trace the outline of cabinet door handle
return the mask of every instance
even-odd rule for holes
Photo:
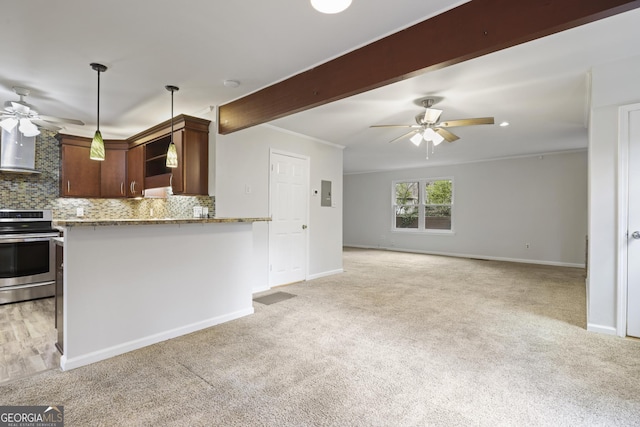
[[[67,191],[69,194],[70,190],[70,182],[68,179],[67,184]]]
[[[130,184],[130,190],[131,194],[135,194],[134,191],[134,185],[135,181],[131,181]]]
[[[124,195],[124,182],[121,182],[121,195]]]

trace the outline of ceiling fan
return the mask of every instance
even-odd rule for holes
[[[31,137],[40,134],[38,126],[49,130],[57,131],[63,127],[56,124],[65,124],[84,125],[83,121],[72,119],[61,118],[50,116],[42,115],[37,112],[34,106],[24,101],[24,97],[28,96],[31,90],[20,87],[13,87],[14,92],[20,97],[20,101],[6,101],[4,105],[4,109],[0,111],[0,126],[8,132],[12,132],[16,126],[23,135],[27,137]]]
[[[371,128],[392,127],[412,128],[410,131],[388,142],[393,143],[411,135],[410,141],[415,145],[419,146],[423,140],[432,142],[433,145],[437,145],[444,141],[452,142],[460,138],[446,128],[465,126],[488,124],[494,124],[494,117],[488,117],[463,119],[443,121],[439,121],[441,115],[443,111],[432,107],[435,102],[434,98],[428,98],[420,101],[426,111],[415,116],[416,124],[410,125],[372,125]]]

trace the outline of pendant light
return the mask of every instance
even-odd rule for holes
[[[107,67],[101,64],[95,63],[90,64],[93,70],[97,71],[98,76],[97,95],[97,129],[92,140],[90,150],[90,159],[94,160],[103,161],[105,160],[105,151],[104,142],[99,128],[99,124],[100,114],[99,115],[100,107],[100,73],[106,71]]]
[[[178,168],[178,159],[177,150],[175,145],[173,141],[173,119],[174,115],[173,110],[173,93],[179,90],[179,88],[171,85],[166,85],[165,89],[171,92],[171,137],[170,142],[167,153],[166,162],[166,167],[171,168]]]

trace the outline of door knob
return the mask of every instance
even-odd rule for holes
[[[303,230],[308,228],[307,225],[302,225],[302,228]],[[639,232],[639,237],[637,238],[640,238],[640,234]]]
[[[632,238],[636,239],[640,239],[640,231],[634,231],[631,236]]]

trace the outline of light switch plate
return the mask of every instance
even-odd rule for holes
[[[76,216],[79,217],[83,217],[84,215],[84,208],[82,207],[78,207],[76,210]]]
[[[198,218],[202,216],[202,207],[200,206],[195,206],[193,209],[193,214],[194,218]]]

